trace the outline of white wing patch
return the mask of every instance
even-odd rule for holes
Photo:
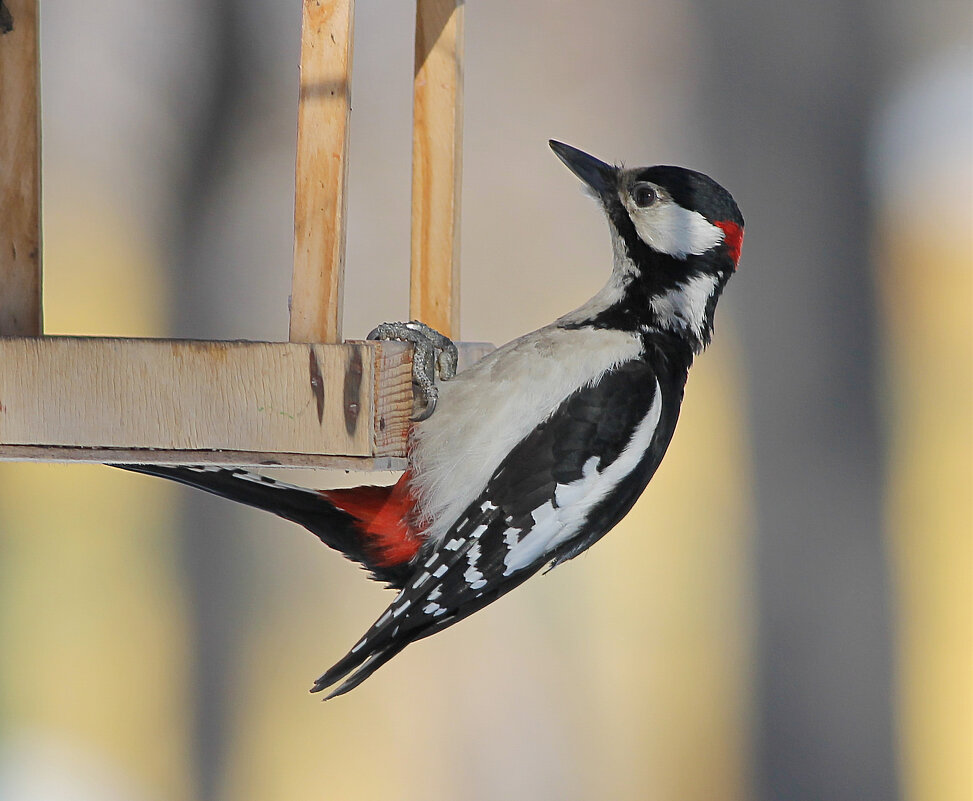
[[[557,485],[555,491],[555,501],[559,507],[567,507],[583,500],[586,490],[586,485],[581,479],[566,485]],[[594,455],[582,466],[582,479],[587,479],[596,475],[600,458]]]
[[[654,399],[646,415],[637,427],[625,448],[613,462],[599,471],[597,456],[591,459],[583,466],[582,477],[566,485],[557,485],[555,492],[556,508],[550,501],[532,512],[535,524],[522,539],[510,548],[504,559],[505,577],[534,563],[540,558],[568,540],[580,530],[593,507],[606,497],[640,462],[651,442],[660,419],[662,408],[661,389],[656,381]]]

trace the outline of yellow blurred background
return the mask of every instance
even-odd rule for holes
[[[500,343],[549,321],[597,291],[609,268],[609,245],[600,216],[545,147],[550,136],[626,163],[681,163],[710,173],[735,193],[749,224],[743,261],[721,307],[714,346],[695,365],[678,432],[663,466],[632,514],[590,552],[443,634],[410,648],[354,693],[323,705],[306,692],[315,677],[349,648],[389,597],[300,528],[184,489],[102,467],[0,464],[0,800],[35,800],[546,799],[970,801],[973,787],[973,21],[967,5],[937,0],[922,12],[835,0],[804,9],[762,0],[734,10],[715,2],[531,0],[517,4],[469,4],[467,26],[462,338]],[[164,3],[42,2],[45,317],[47,333],[285,339],[289,290],[299,6],[224,0]],[[412,5],[358,3],[345,336],[407,314]],[[304,472],[297,479],[325,487],[353,479]]]

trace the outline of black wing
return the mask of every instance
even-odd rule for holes
[[[614,526],[629,510],[655,471],[670,440],[678,411],[680,392],[663,392],[649,363],[634,360],[606,373],[596,384],[570,395],[554,413],[514,448],[493,475],[486,488],[430,553],[421,558],[415,572],[394,602],[349,653],[318,680],[311,691],[320,691],[345,678],[329,698],[351,690],[411,642],[430,635],[481,609],[536,573],[548,563],[555,565],[582,552]]]

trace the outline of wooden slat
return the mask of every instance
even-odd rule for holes
[[[388,391],[381,392],[376,382],[374,399],[375,417],[375,455],[380,456],[396,456],[405,454],[410,422],[408,417],[397,413],[404,404],[412,415],[414,400],[412,384],[412,355],[411,348],[393,348],[385,347],[384,342],[377,355],[377,366],[381,375],[387,376],[387,383],[400,388],[396,395]]]
[[[363,471],[404,469],[410,415],[413,410],[410,346],[400,342],[321,344],[48,337],[0,339],[0,461],[94,462],[315,467]],[[458,343],[462,370],[494,349],[489,343]]]
[[[414,93],[411,279],[410,315],[451,337],[459,335],[459,232],[462,160],[463,70],[463,29],[464,7],[460,0],[417,0]]]
[[[35,336],[42,334],[40,200],[40,131],[39,108],[37,0],[5,0],[5,5],[0,4],[0,336]]]
[[[381,408],[384,429],[404,431],[412,408],[409,370],[376,375],[375,364],[400,360],[410,349],[401,343],[339,345],[235,342],[208,342],[53,337],[0,339],[0,442],[3,446],[178,451],[235,451],[269,455],[266,461],[282,461],[276,453],[371,458],[375,456],[376,408]],[[398,451],[383,439],[382,456],[404,456],[405,435],[396,440]]]
[[[316,468],[357,472],[398,471],[406,469],[408,463],[404,456],[357,457],[296,453],[239,451],[133,449],[109,448],[79,448],[40,446],[15,446],[1,445],[0,450],[0,462],[90,463],[103,464],[207,465],[231,467],[277,467]]]
[[[353,0],[303,0],[303,13],[295,203],[295,243],[289,338],[292,342],[340,342],[344,260],[347,157],[353,42]]]

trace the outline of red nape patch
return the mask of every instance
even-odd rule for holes
[[[728,221],[716,221],[716,225],[724,231],[724,244],[734,262],[734,268],[738,264],[740,256],[744,234],[742,227],[735,223]]]
[[[357,519],[366,555],[373,564],[380,567],[390,567],[412,560],[423,543],[410,526],[415,502],[409,491],[408,481],[410,474],[406,471],[394,486],[365,486],[348,489],[321,491],[321,495],[337,507]]]

